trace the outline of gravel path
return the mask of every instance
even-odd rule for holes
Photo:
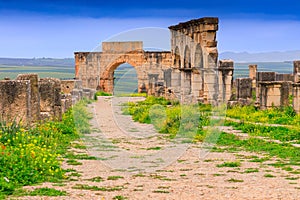
[[[200,158],[201,144],[184,144],[180,140],[170,141],[162,134],[158,134],[151,125],[140,124],[132,121],[130,116],[122,115],[120,106],[121,102],[143,100],[139,98],[123,98],[99,97],[99,100],[89,107],[95,116],[91,121],[94,132],[82,138],[89,150],[72,149],[77,153],[87,153],[98,158],[98,160],[78,160],[83,165],[68,165],[64,162],[64,168],[73,168],[82,176],[78,177],[74,176],[74,180],[66,182],[64,186],[58,186],[52,183],[47,183],[37,186],[25,187],[29,189],[44,187],[50,187],[68,192],[68,196],[62,197],[23,197],[19,199],[90,199],[117,199],[123,197],[130,199],[218,199],[300,199],[300,175],[290,173],[279,168],[275,168],[267,163],[276,162],[276,157],[262,163],[249,161],[256,157],[261,158],[265,156],[246,152],[229,153],[221,152],[211,152],[204,158]],[[242,163],[240,167],[216,167],[225,162],[238,162]],[[92,186],[98,191],[79,189],[74,189],[78,184]],[[96,177],[101,177],[101,181],[97,182],[90,180]],[[294,167],[300,174],[300,168]]]

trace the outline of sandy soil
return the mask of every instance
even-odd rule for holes
[[[74,176],[72,181],[67,181],[63,187],[53,183],[46,183],[36,186],[24,187],[30,189],[42,187],[49,187],[61,190],[67,191],[68,196],[63,197],[23,197],[18,199],[87,199],[91,200],[102,199],[117,199],[116,196],[121,196],[133,199],[228,199],[300,199],[300,174],[292,174],[279,168],[268,165],[269,160],[263,163],[249,162],[255,156],[262,157],[264,156],[248,152],[228,153],[209,152],[204,158],[200,156],[203,152],[201,144],[185,144],[179,140],[171,141],[165,138],[162,134],[158,134],[151,125],[140,124],[132,121],[130,116],[126,116],[121,113],[120,102],[141,100],[137,98],[128,99],[124,98],[99,97],[98,101],[89,106],[94,116],[91,122],[94,129],[93,133],[82,138],[88,148],[87,150],[72,149],[77,153],[87,153],[98,158],[98,160],[78,160],[83,165],[68,165],[64,162],[64,168],[74,169],[82,176],[78,177]],[[72,188],[79,183],[104,189],[120,189],[115,191],[96,191]],[[238,160],[242,163],[240,167],[216,167],[225,162]],[[89,179],[101,176],[102,182],[94,182]],[[248,168],[257,169],[258,172],[246,173]],[[111,176],[120,176],[118,180],[106,180],[114,177]],[[275,177],[265,177],[266,173]]]

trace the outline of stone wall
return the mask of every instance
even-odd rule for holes
[[[61,101],[61,82],[59,79],[51,78],[43,78],[45,79],[40,79],[39,84],[40,101],[40,105],[41,115],[42,119],[48,118],[61,119],[62,114]]]
[[[60,81],[59,79],[49,78],[39,79],[37,74],[21,74],[14,80],[0,80],[0,109],[1,111],[0,116],[1,120],[12,122],[13,120],[20,121],[26,126],[44,119],[56,119],[60,120],[62,116],[62,113],[66,112],[71,106],[83,97],[90,99],[94,99],[95,90],[87,89],[83,89],[81,86],[80,81],[76,80],[66,81]],[[70,94],[79,89],[81,95],[78,96]],[[64,88],[65,93],[62,95],[62,88]],[[71,90],[72,88],[76,89]]]
[[[236,80],[236,100],[243,105],[249,105],[251,103],[252,95],[252,79],[250,78],[239,78],[237,79]]]
[[[31,114],[31,90],[30,81],[28,80],[4,80],[0,81],[0,93],[1,101],[0,99],[1,120],[9,122],[16,120],[17,122],[22,121],[22,124],[26,125],[31,123],[32,119]]]
[[[29,108],[31,112],[31,119],[33,122],[41,120],[40,119],[40,104],[39,106],[40,98],[39,92],[38,75],[36,74],[22,74],[17,76],[16,80],[28,80],[30,83],[30,108]]]
[[[78,80],[61,80],[61,92],[64,94],[71,94],[72,90],[82,88],[82,81]]]
[[[288,106],[289,104],[289,99],[290,87],[291,83],[287,82],[279,82],[276,81],[272,82],[260,82],[260,105],[260,109],[265,109],[275,107],[281,107]]]
[[[138,81],[138,92],[148,92],[148,94],[157,94],[156,87],[162,85],[168,89],[177,98],[183,102],[190,101],[197,101],[214,103],[223,98],[223,94],[219,94],[220,90],[217,64],[218,56],[216,36],[218,28],[218,18],[200,18],[175,25],[169,27],[171,34],[171,52],[167,51],[155,52],[144,51],[142,42],[138,41],[124,42],[106,42],[102,43],[102,52],[75,52],[75,78],[82,81],[82,87],[87,88],[101,90],[106,92],[113,93],[114,81],[114,71],[120,64],[127,63],[131,65],[136,69]]]

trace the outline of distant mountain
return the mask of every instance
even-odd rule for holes
[[[74,59],[72,58],[57,59],[55,58],[0,58],[0,65],[22,66],[59,66],[70,67],[74,67]]]
[[[219,54],[220,59],[231,59],[235,61],[233,62],[283,62],[287,61],[300,60],[300,50],[296,50],[297,51],[272,52],[252,53],[244,52],[237,52],[239,53],[233,52],[224,52]]]

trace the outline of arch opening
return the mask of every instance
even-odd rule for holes
[[[187,45],[185,48],[184,57],[184,68],[191,68],[191,54],[190,49]]]
[[[180,52],[178,46],[175,48],[174,62],[174,66],[177,68],[181,68],[181,63]]]
[[[128,63],[121,63],[114,69],[112,73],[113,79],[113,95],[120,96],[133,94],[131,93],[138,93],[138,80],[136,68]]]

